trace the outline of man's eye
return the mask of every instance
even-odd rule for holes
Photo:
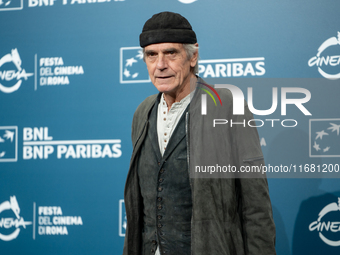
[[[177,55],[177,51],[168,51],[166,54],[166,56],[172,59],[176,57]]]

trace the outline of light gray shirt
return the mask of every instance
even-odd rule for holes
[[[182,115],[190,102],[190,94],[189,94],[179,102],[174,102],[168,112],[168,107],[166,102],[164,98],[164,94],[163,92],[160,102],[158,106],[157,121],[157,127],[158,141],[161,154],[163,156],[165,150],[167,146],[171,136],[179,121]]]

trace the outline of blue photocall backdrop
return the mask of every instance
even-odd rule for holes
[[[115,255],[122,254],[126,222],[123,193],[132,147],[130,137],[132,116],[138,105],[148,96],[157,92],[150,81],[139,47],[139,35],[146,20],[156,13],[163,11],[179,12],[188,19],[197,35],[200,51],[200,76],[211,84],[230,83],[240,87],[247,101],[250,93],[247,88],[251,87],[254,109],[265,110],[272,108],[273,87],[277,87],[277,109],[269,114],[255,115],[251,125],[257,125],[266,164],[281,173],[268,180],[277,232],[276,245],[277,255],[321,254],[339,254],[340,250],[340,161],[340,117],[339,113],[340,77],[340,2],[328,0],[293,1],[245,0],[236,1],[180,0],[158,1],[150,0],[1,0],[0,5],[1,38],[0,46],[0,254],[108,254]],[[285,99],[305,99],[300,108]],[[282,114],[283,102],[287,103],[286,114]],[[306,114],[301,109],[306,109],[311,115]]]

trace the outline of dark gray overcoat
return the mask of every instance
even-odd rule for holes
[[[192,216],[191,225],[192,255],[275,255],[275,229],[266,175],[259,174],[254,176],[259,178],[220,178],[190,178],[192,193]],[[202,155],[195,153],[189,152],[189,148],[205,148],[205,153],[213,152],[218,140],[218,149],[222,151],[224,156],[221,162],[225,164],[235,166],[240,170],[242,166],[259,167],[264,165],[262,153],[256,128],[252,127],[248,123],[253,117],[245,102],[245,115],[233,115],[233,97],[230,91],[226,89],[216,89],[224,105],[217,107],[211,100],[207,100],[208,114],[201,119],[194,115],[200,114],[200,104],[191,101],[189,112],[186,117],[186,136],[188,147],[188,156],[189,166]],[[137,166],[139,151],[144,140],[148,129],[148,115],[155,103],[157,95],[152,95],[141,103],[134,114],[132,126],[132,136],[133,150],[124,193],[127,220],[127,224],[123,255],[141,255],[143,219],[143,203],[139,187],[137,172]],[[222,128],[212,128],[213,119],[222,117],[229,123]],[[231,127],[229,122],[245,124],[236,124]],[[198,88],[202,86],[198,83]]]

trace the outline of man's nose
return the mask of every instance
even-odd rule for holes
[[[157,63],[157,68],[161,70],[165,69],[166,67],[167,69],[167,61],[165,55],[161,54],[158,56]]]

